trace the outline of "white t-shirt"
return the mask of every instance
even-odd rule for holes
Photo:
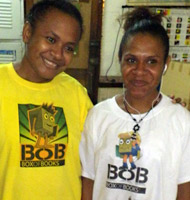
[[[98,104],[89,112],[85,125],[80,146],[80,153],[82,165],[82,176],[94,180],[93,200],[127,200],[130,198],[133,200],[175,200],[177,193],[177,185],[183,183],[190,181],[190,113],[180,105],[172,104],[169,98],[163,95],[161,102],[149,112],[140,124],[140,128],[139,132],[141,139],[140,147],[141,151],[139,160],[134,155],[133,157],[136,168],[131,170],[129,159],[129,153],[127,163],[128,169],[123,167],[123,161],[122,154],[118,153],[119,140],[118,136],[122,133],[126,133],[131,132],[135,123],[132,119],[129,114],[125,112],[118,106],[114,97]],[[138,120],[145,115],[134,115],[132,116]]]

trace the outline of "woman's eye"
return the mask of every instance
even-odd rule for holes
[[[47,39],[50,43],[54,44],[55,43],[55,39],[51,37],[47,37]]]
[[[126,58],[125,61],[130,64],[132,64],[136,63],[136,60],[133,58]]]
[[[157,63],[157,60],[153,59],[149,60],[148,59],[148,64],[153,64]]]
[[[72,52],[73,53],[74,52],[74,48],[69,46],[66,46],[65,49],[67,52]]]

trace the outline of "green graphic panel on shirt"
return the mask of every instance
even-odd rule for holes
[[[68,140],[68,130],[66,121],[63,109],[59,107],[54,107],[51,103],[50,105],[46,104],[41,105],[25,104],[18,104],[19,118],[19,127],[21,150],[21,156],[20,167],[48,167],[61,166],[65,164],[65,156]]]

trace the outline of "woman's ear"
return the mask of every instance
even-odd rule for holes
[[[171,61],[171,56],[168,56],[167,61],[166,59],[166,64],[169,68],[169,65]]]
[[[28,43],[31,37],[32,33],[32,28],[29,22],[27,22],[24,24],[23,31],[23,35],[22,33],[23,41],[24,43]]]
[[[165,74],[169,66],[171,59],[171,57],[169,55],[168,57],[165,64],[163,72],[163,76]]]

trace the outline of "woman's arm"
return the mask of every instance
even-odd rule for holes
[[[93,190],[94,181],[90,179],[83,177],[82,178],[82,200],[92,200],[92,196]]]
[[[189,182],[182,184],[178,185],[178,189],[177,200],[190,200],[190,182]]]

